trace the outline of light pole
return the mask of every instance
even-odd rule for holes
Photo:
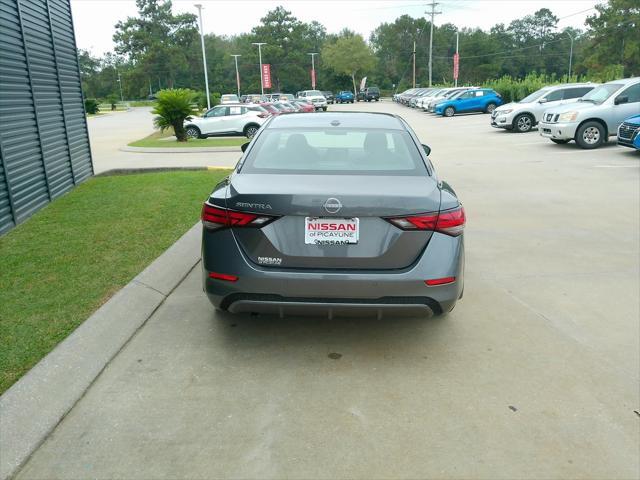
[[[211,107],[210,102],[210,97],[208,81],[208,76],[206,58],[204,39],[203,25],[202,14],[202,4],[196,4],[194,5],[197,9],[198,7],[199,15],[200,31],[203,62],[205,81],[205,86],[207,103],[207,107],[208,111]]]
[[[570,48],[569,68],[568,73],[567,83],[571,82],[570,81],[571,74],[572,68],[572,57],[573,47],[574,37],[572,36],[567,32],[567,37],[568,35],[571,41]]]
[[[239,54],[233,54],[232,57],[234,57],[235,63],[236,74],[237,90],[237,94],[239,98],[240,96],[240,80],[238,68],[238,57],[242,56]]]
[[[261,94],[263,97],[264,93],[264,82],[262,70],[262,66],[261,47],[262,45],[266,45],[268,43],[262,42],[253,42],[252,45],[256,45],[258,46],[259,54],[259,62],[260,66],[259,67],[260,71],[261,89]]]
[[[318,54],[317,52],[314,52],[310,53],[306,53],[311,56],[312,62],[312,72],[311,76],[312,82],[312,89],[315,90],[316,86],[316,82],[315,65],[314,61],[315,55],[319,55]]]
[[[433,86],[432,85],[432,62],[433,40],[433,32],[434,16],[443,12],[436,12],[435,8],[439,3],[433,1],[427,6],[431,6],[431,10],[430,15],[431,15],[430,28],[430,33],[429,56],[429,61],[428,65],[429,77],[429,87]]]
[[[459,31],[456,31],[456,58],[459,63]],[[458,85],[458,72],[456,72],[455,79],[455,87],[459,86]],[[455,70],[455,65],[454,68]]]
[[[121,97],[121,102],[124,102],[123,97],[122,83],[121,78],[120,72],[118,72],[118,78],[117,80],[119,84],[120,95]]]

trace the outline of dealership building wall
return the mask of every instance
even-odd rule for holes
[[[93,175],[93,168],[81,87],[79,68],[69,0],[0,0],[0,234],[5,232],[78,184]]]

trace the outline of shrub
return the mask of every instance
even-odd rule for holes
[[[118,98],[115,94],[111,94],[106,98],[106,102],[109,104],[112,111],[116,110],[116,105],[118,102]]]
[[[169,128],[173,127],[178,142],[183,142],[187,141],[186,133],[184,127],[184,121],[191,119],[193,115],[197,113],[191,104],[194,100],[195,92],[189,89],[167,89],[157,92],[156,106],[152,111],[153,114],[157,115],[154,119],[154,124],[163,131]]]
[[[206,109],[207,107],[206,93],[201,91],[195,94],[195,101],[200,109]],[[220,103],[221,94],[219,92],[215,92],[210,94],[210,103],[212,107]]]
[[[99,111],[99,104],[97,100],[95,99],[90,98],[86,98],[84,101],[85,109],[86,113],[89,114],[97,114]]]
[[[521,79],[515,79],[510,76],[506,75],[498,79],[486,81],[483,86],[487,88],[492,88],[502,96],[505,102],[512,102],[517,101],[536,91],[545,86],[569,82],[587,81],[587,79],[574,76],[568,79],[566,75],[558,78],[555,74],[549,75],[532,73]]]

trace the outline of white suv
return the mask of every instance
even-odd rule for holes
[[[258,105],[244,104],[236,104],[234,105],[219,105],[214,107],[209,110],[201,117],[194,117],[190,120],[184,123],[186,133],[189,138],[205,138],[211,136],[220,136],[237,134],[252,138],[261,126],[269,116],[269,113],[262,107]]]
[[[327,101],[323,94],[318,90],[305,90],[298,93],[298,98],[306,99],[312,103],[316,110],[320,110],[327,111]]]
[[[600,84],[592,83],[577,83],[573,84],[564,84],[545,87],[531,94],[519,101],[502,105],[495,109],[491,116],[491,126],[521,133],[528,132],[541,121],[542,113],[547,109],[575,101],[595,88]]]
[[[548,138],[555,143],[562,144],[574,140],[583,149],[595,149],[607,141],[609,136],[615,136],[619,125],[628,117],[640,113],[640,77],[636,77],[608,82],[597,87],[576,102],[550,109],[544,111],[539,127],[540,135]]]

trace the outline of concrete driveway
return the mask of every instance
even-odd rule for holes
[[[638,478],[640,433],[639,365],[640,157],[630,150],[611,145],[595,151],[582,151],[571,145],[557,146],[533,133],[517,135],[491,129],[486,114],[440,119],[386,102],[335,108],[400,112],[433,149],[432,157],[440,177],[450,182],[464,202],[468,217],[466,239],[467,261],[465,297],[449,316],[431,319],[313,319],[216,315],[201,291],[198,265],[111,363],[21,471],[17,478],[569,478]]]
[[[224,166],[233,167],[240,156],[240,152],[216,152],[215,157],[210,153],[198,153],[190,152],[172,154],[128,152],[119,150],[129,143],[145,137],[154,133],[152,109],[148,107],[137,107],[125,112],[112,113],[102,116],[88,117],[88,126],[95,173],[98,174],[111,169],[138,168],[176,167],[189,166]]]

